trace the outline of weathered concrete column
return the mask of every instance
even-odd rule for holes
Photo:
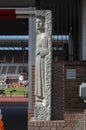
[[[35,44],[36,40],[35,33],[35,17],[33,16],[29,16],[29,26],[28,24],[29,28],[28,27],[29,31],[28,29],[29,35],[29,40],[28,44],[29,48],[28,59],[28,65],[29,77],[28,75],[29,83],[29,96],[28,109],[31,110],[32,110],[32,66],[35,65]]]
[[[82,60],[86,60],[86,0],[82,0]]]
[[[47,120],[51,120],[51,71],[52,55],[52,19],[52,14],[50,10],[37,10],[36,13],[36,56],[35,77],[35,101],[34,112],[34,116],[35,120],[41,120],[45,121]]]

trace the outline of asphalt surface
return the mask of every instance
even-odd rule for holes
[[[5,126],[4,125],[5,129],[6,130],[28,130],[28,115],[27,117],[28,113],[28,107],[27,106],[23,107],[25,106],[16,106],[18,107],[14,106],[5,106],[7,107],[3,106],[5,107],[1,107],[2,111],[3,119]]]

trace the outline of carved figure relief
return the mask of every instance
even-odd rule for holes
[[[37,36],[36,49],[36,77],[35,75],[36,79],[35,81],[36,81],[35,85],[36,85],[35,89],[36,101],[38,102],[42,102],[45,96],[45,56],[48,55],[49,51],[48,42],[47,35],[45,31],[45,27],[44,18],[37,18],[36,21],[36,26],[37,34],[36,38]]]
[[[51,38],[52,34],[51,25],[52,24],[51,21],[51,11],[45,10],[38,10],[36,13],[36,49],[35,54],[36,54],[35,58],[36,56],[35,63],[35,99],[34,114],[35,120],[50,120],[51,116],[51,46],[52,42]]]

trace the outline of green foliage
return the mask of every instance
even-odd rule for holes
[[[16,88],[13,87],[9,88],[5,88],[5,90],[4,88],[5,92],[6,96],[10,96],[12,93],[12,96],[24,96],[28,95],[28,87],[24,87]],[[3,89],[3,88],[0,87],[0,90]],[[14,89],[15,91],[11,93],[11,91],[13,91]]]

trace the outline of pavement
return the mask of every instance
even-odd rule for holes
[[[2,111],[3,118],[5,130],[27,130],[28,128],[28,97],[15,96],[9,97],[4,96],[0,96],[0,107]]]
[[[26,107],[15,107],[17,106],[10,107],[6,106],[8,107],[2,107],[1,110],[2,108],[2,113],[3,117],[4,125],[5,130],[28,130],[28,115],[27,117],[28,113],[28,108]]]

